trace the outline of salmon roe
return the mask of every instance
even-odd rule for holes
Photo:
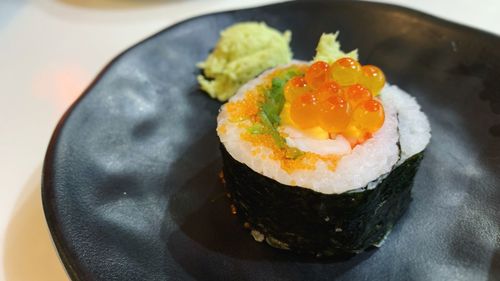
[[[284,91],[284,93],[286,100],[293,100],[295,97],[304,93],[307,91],[307,85],[306,80],[302,77],[298,76],[289,80],[285,86]]]
[[[377,96],[385,84],[385,76],[381,70],[377,67],[372,65],[366,65],[361,68],[361,74],[359,80],[360,83],[362,84],[372,92],[374,96]]]
[[[368,133],[373,133],[377,131],[382,125],[384,121],[385,116],[384,115],[383,105],[379,101],[375,100],[368,100],[358,105],[353,112],[351,121],[354,126]]]
[[[330,96],[335,95],[342,95],[342,90],[340,86],[336,82],[332,81],[327,81],[329,82],[324,82],[317,90],[316,94],[317,98],[319,101],[323,101],[329,98]]]
[[[282,147],[276,141],[275,136],[267,132],[255,133],[250,130],[249,124],[261,124],[261,106],[265,100],[264,91],[272,86],[273,79],[290,70],[304,74],[307,67],[301,66],[294,66],[274,71],[264,78],[262,83],[254,89],[247,91],[242,99],[230,101],[225,105],[228,115],[228,122],[236,122],[241,129],[247,128],[240,133],[240,138],[252,144],[252,149],[251,153],[254,155],[265,152],[267,154],[269,150],[262,150],[263,147],[270,150],[269,158],[278,161],[282,169],[288,173],[291,173],[298,170],[310,170],[315,169],[317,161],[323,161],[331,171],[335,170],[340,157],[335,155],[327,155],[325,156],[310,152],[304,151],[297,154],[297,150],[289,147]],[[289,122],[291,109],[290,99],[298,101],[294,105],[294,117],[301,116],[297,118],[298,123],[305,127],[310,126],[309,119],[300,117],[310,115],[311,103],[313,107],[317,105],[317,99],[305,82],[304,77],[299,75],[288,81],[283,90],[285,95],[285,102],[281,114],[285,114]],[[219,124],[217,129],[219,134],[226,134],[227,128],[225,124]],[[281,118],[280,124],[288,124],[298,126],[294,122],[286,123],[285,118]],[[319,115],[319,110],[315,107],[311,113]],[[306,130],[322,130],[317,126]],[[319,117],[314,119],[317,124]]]
[[[365,101],[372,99],[372,95],[370,91],[359,84],[355,84],[346,88],[345,93],[350,105],[354,108],[359,104]]]
[[[320,103],[319,108],[320,126],[327,131],[333,133],[340,133],[346,128],[350,121],[350,108],[349,104],[342,96],[337,94],[332,95],[324,101]]]
[[[371,65],[361,66],[357,60],[346,57],[329,64],[322,61],[318,61],[312,64],[306,69],[303,77],[299,76],[292,79],[287,83],[284,90],[286,102],[285,107],[294,126],[300,129],[309,129],[318,126],[331,135],[340,134],[347,138],[352,146],[361,143],[382,127],[385,118],[383,105],[375,97],[385,85],[385,77],[383,73],[378,67]]]
[[[361,71],[361,67],[359,63],[355,60],[351,58],[346,57],[338,60],[333,63],[331,67],[331,78],[341,85],[344,86],[350,85],[358,82]]]
[[[316,96],[310,93],[306,93],[294,99],[291,104],[290,111],[290,118],[298,128],[303,129],[307,129],[316,126],[317,122],[317,117],[318,113],[317,102]]]
[[[330,67],[328,63],[322,61],[318,61],[314,63],[306,70],[305,75],[305,79],[308,85],[313,88],[317,88],[322,85],[322,83],[328,78],[329,70],[330,72]]]

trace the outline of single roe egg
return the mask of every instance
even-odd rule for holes
[[[321,101],[328,99],[330,96],[335,95],[340,95],[342,94],[342,90],[341,88],[336,82],[332,81],[327,81],[322,84],[317,90],[315,94],[318,100]]]
[[[336,134],[342,132],[346,128],[349,123],[351,117],[349,103],[339,94],[335,94],[324,100],[319,103],[319,116],[320,126],[325,130],[331,133],[335,133]]]
[[[297,76],[289,80],[286,84],[284,89],[284,93],[286,100],[291,101],[295,99],[298,96],[305,93],[307,90],[307,85],[305,80],[304,77]]]
[[[329,68],[329,64],[323,61],[318,61],[314,63],[306,70],[305,75],[305,79],[308,85],[313,88],[317,88],[328,78]]]
[[[317,126],[317,117],[318,111],[316,97],[310,93],[306,93],[299,96],[291,102],[290,111],[290,118],[297,127],[301,129],[305,129]]]
[[[372,92],[373,96],[377,96],[380,92],[380,90],[384,87],[385,83],[385,76],[381,70],[377,67],[372,65],[366,65],[361,68],[361,75],[359,79],[360,83],[366,88],[367,88]]]
[[[359,84],[355,84],[350,86],[345,89],[345,95],[349,102],[352,108],[354,108],[359,104],[365,101],[372,99],[372,95],[370,91],[364,87]]]
[[[373,133],[380,129],[383,124],[385,116],[383,106],[379,101],[371,99],[360,104],[354,109],[352,117],[352,121],[353,125],[359,128],[368,133]]]
[[[357,83],[360,75],[361,69],[360,63],[350,57],[347,57],[336,60],[331,66],[330,69],[330,74],[332,79],[342,86],[346,86]]]

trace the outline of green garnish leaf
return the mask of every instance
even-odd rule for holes
[[[284,73],[282,78],[286,80],[287,81],[294,77],[298,76],[302,76],[304,75],[303,71],[299,71],[298,69],[290,69],[285,74]]]
[[[251,134],[262,134],[266,133],[267,130],[266,130],[265,126],[260,123],[255,123],[247,129]]]
[[[261,111],[260,116],[263,123],[263,124],[267,130],[267,131],[272,137],[279,148],[285,148],[286,144],[285,140],[284,139],[279,133],[276,127],[275,129],[267,116],[263,111]]]
[[[284,95],[283,93],[285,84],[288,81],[278,77],[274,77],[272,81],[272,85],[270,89],[265,93],[265,102],[261,105],[261,110],[267,117],[271,123],[274,128],[278,127],[280,123],[280,114],[283,108],[285,101]]]
[[[289,159],[296,159],[305,154],[304,153],[304,152],[296,148],[292,147],[287,147],[285,153],[285,157]]]
[[[274,78],[273,79],[270,88],[264,90],[265,99],[260,108],[259,116],[261,120],[261,124],[257,123],[251,126],[248,130],[252,133],[265,133],[271,135],[277,146],[282,149],[286,149],[285,153],[287,158],[291,159],[295,159],[304,153],[300,151],[299,149],[287,147],[285,139],[278,133],[278,128],[280,124],[280,115],[285,102],[284,92],[284,88],[289,79],[303,74],[294,69],[291,69]]]

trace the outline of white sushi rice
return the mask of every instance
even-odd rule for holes
[[[355,147],[347,154],[343,155],[334,171],[329,168],[327,163],[321,160],[316,163],[316,168],[311,170],[299,170],[289,173],[282,169],[279,162],[270,158],[272,151],[264,146],[257,149],[249,142],[243,140],[239,137],[246,129],[241,123],[229,122],[226,107],[222,106],[217,120],[219,128],[223,124],[226,130],[218,130],[219,137],[229,154],[238,161],[245,164],[256,172],[273,179],[285,185],[298,186],[311,189],[326,194],[337,194],[363,187],[374,188],[377,184],[368,184],[389,173],[397,164],[424,150],[430,139],[430,124],[414,98],[396,86],[386,85],[381,92],[380,98],[385,110],[385,121],[380,130],[376,132],[372,138]],[[268,71],[243,86],[228,102],[242,99],[248,91],[261,83],[262,79],[271,72]],[[322,151],[338,151],[338,148],[322,148]],[[293,140],[288,139],[287,144],[294,144]],[[401,155],[399,150],[398,141],[401,148]]]

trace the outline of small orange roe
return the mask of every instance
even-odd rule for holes
[[[335,170],[340,159],[340,157],[336,156],[319,156],[319,158],[325,162],[327,166],[328,169],[332,171],[336,171]]]
[[[253,145],[255,147],[257,147],[261,146],[269,148],[274,151],[275,150],[280,150],[280,149],[275,143],[274,139],[270,135],[266,134],[254,134],[245,131],[240,135],[241,139],[247,141]]]
[[[257,91],[251,90],[245,94],[244,98],[240,100],[227,103],[226,105],[229,116],[229,121],[234,122],[241,121],[247,119],[253,119],[258,114],[260,109],[259,106],[263,100],[263,95]]]
[[[217,132],[220,134],[224,134],[228,131],[227,130],[226,124],[222,124],[217,127]]]
[[[252,144],[252,155],[256,156],[262,152],[262,146],[271,150],[269,158],[279,162],[282,169],[289,173],[299,170],[312,170],[316,168],[317,161],[321,160],[326,162],[329,169],[334,170],[339,159],[334,156],[323,156],[313,153],[305,152],[299,157],[292,159],[287,157],[287,151],[276,144],[276,142],[270,134],[253,134],[245,129],[240,135],[241,139]],[[274,70],[268,76],[263,78],[263,82],[254,89],[247,92],[242,99],[236,101],[232,101],[226,104],[226,109],[228,113],[228,120],[231,122],[237,122],[237,126],[244,129],[248,128],[248,123],[242,122],[248,120],[254,123],[260,121],[259,113],[260,109],[260,105],[264,102],[264,90],[271,86],[273,78],[289,70],[290,68]],[[308,66],[299,66],[301,67],[292,66],[294,69],[302,72],[306,70]],[[220,132],[225,132],[227,129],[224,124],[216,128]],[[336,87],[332,83],[332,89]]]

